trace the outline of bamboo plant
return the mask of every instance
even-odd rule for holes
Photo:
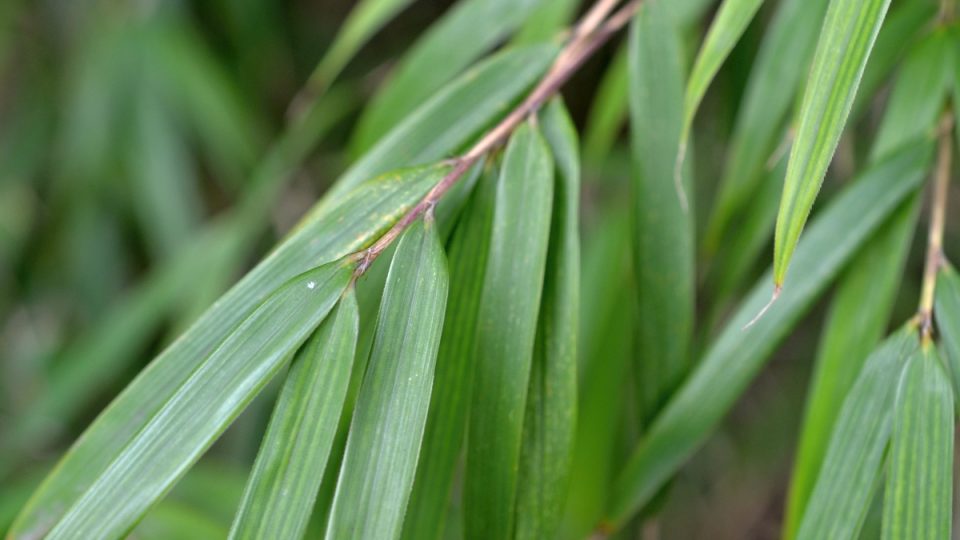
[[[206,223],[184,199],[199,180],[162,164],[183,162],[184,148],[152,104],[156,85],[116,90],[138,96],[134,172],[150,203],[134,207],[156,261],[144,278],[61,352],[41,393],[1,431],[0,478],[12,478],[24,453],[57,440],[49,423],[76,415],[115,381],[173,315],[181,315],[173,338],[95,418],[17,509],[8,539],[197,537],[262,538],[656,538],[688,471],[783,343],[815,312],[826,310],[796,426],[777,534],[787,539],[951,538],[954,438],[960,375],[960,278],[949,262],[950,185],[960,125],[960,24],[955,0],[595,0],[459,0],[402,53],[368,101],[359,103],[346,69],[371,38],[416,3],[409,0],[358,1],[317,66],[285,109],[285,127],[270,141],[238,97],[202,77],[206,64],[183,68],[178,59],[201,45],[163,25],[136,31],[142,46],[128,54],[150,59],[173,100],[211,129],[197,131],[235,203]],[[260,395],[269,398],[267,427],[256,432],[256,457],[235,485],[220,528],[195,522],[180,532],[152,533],[194,467]],[[352,118],[348,166],[277,245],[230,287],[230,278],[255,251],[287,186],[325,134]],[[562,90],[584,70],[605,68],[584,120],[569,111]],[[68,137],[69,166],[98,166],[89,150],[97,134]],[[115,54],[124,29],[116,29],[88,54]],[[741,91],[716,88],[738,57]],[[88,79],[111,75],[97,56]],[[908,265],[913,237],[922,256],[922,264]],[[907,294],[916,309],[895,309]],[[898,287],[914,278],[920,291]]]

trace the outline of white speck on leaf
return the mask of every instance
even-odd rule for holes
[[[311,281],[307,283],[307,288],[310,289],[314,289],[316,285],[316,283],[315,281]]]

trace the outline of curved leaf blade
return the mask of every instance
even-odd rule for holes
[[[497,169],[490,164],[479,181],[450,242],[449,253],[451,288],[437,362],[429,414],[414,485],[404,522],[403,537],[413,540],[439,538],[442,533],[457,464],[463,445],[473,388],[478,314],[489,249],[496,184]]]
[[[553,166],[546,143],[536,128],[525,122],[513,135],[508,145],[497,187],[490,248],[480,308],[474,389],[469,421],[464,494],[466,538],[507,538],[513,534],[517,486],[523,423],[548,247],[553,190]]]
[[[215,440],[326,316],[348,283],[353,271],[353,264],[334,262],[296,277],[278,289],[231,333],[202,363],[164,404],[148,418],[144,426],[82,494],[51,530],[46,538],[112,538],[120,536],[131,528],[149,507],[171,487]]]
[[[894,409],[891,449],[884,500],[882,539],[945,539],[951,536],[952,519],[954,423],[954,400],[953,391],[934,348],[927,343],[921,351],[915,352],[908,360],[897,393]]]
[[[820,473],[796,537],[805,540],[828,538],[840,540],[857,538],[879,479],[885,451],[890,437],[893,412],[891,405],[897,392],[897,385],[905,363],[920,347],[915,326],[909,325],[885,341],[866,361],[864,368],[843,404]]]
[[[807,220],[844,127],[869,55],[891,0],[831,0],[824,22],[801,107],[799,125],[788,163],[783,194],[777,220],[774,247],[774,284],[781,287],[801,233]]]
[[[798,252],[796,282],[754,326],[744,330],[746,324],[768,300],[771,287],[762,282],[755,287],[697,366],[654,422],[633,453],[614,490],[607,525],[616,528],[647,503],[682,464],[697,450],[760,368],[767,356],[863,243],[910,193],[914,192],[922,181],[931,157],[931,145],[926,143],[905,149],[869,170],[821,213]]]
[[[287,375],[228,537],[233,539],[280,538],[302,538],[313,509],[313,504],[327,463],[350,378],[358,335],[358,309],[355,295],[351,287],[343,295],[337,305],[296,357]]]
[[[326,534],[328,539],[365,538],[391,539],[399,537],[416,467],[430,400],[436,357],[440,342],[448,289],[447,264],[432,215],[427,215],[409,228],[401,238],[390,266],[378,320],[376,335],[351,425]]]
[[[557,99],[548,105],[539,117],[545,137],[551,149],[557,168],[547,263],[527,399],[518,477],[515,538],[554,538],[563,515],[574,442],[577,395],[577,341],[579,306],[580,251],[579,236],[579,209],[580,179],[577,136],[574,125],[562,103]]]

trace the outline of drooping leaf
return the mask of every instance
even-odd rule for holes
[[[523,422],[547,255],[553,194],[553,165],[546,142],[536,128],[527,123],[519,127],[508,144],[496,193],[490,247],[480,305],[474,387],[469,421],[464,488],[465,524],[467,538],[508,538],[513,532]]]
[[[915,196],[904,204],[891,220],[882,227],[853,260],[841,278],[831,306],[815,364],[789,490],[784,530],[784,538],[794,538],[819,472],[838,413],[845,398],[857,379],[864,361],[882,337],[888,324],[916,223],[920,199]]]
[[[726,235],[728,223],[745,205],[760,188],[758,184],[769,180],[763,169],[781,142],[783,126],[798,93],[802,79],[807,73],[828,0],[787,0],[779,3],[768,30],[765,34],[751,72],[735,125],[729,153],[704,242],[707,253],[715,253]]]
[[[157,501],[215,440],[326,316],[348,283],[353,270],[353,264],[333,262],[295,277],[272,294],[218,345],[158,409],[144,419],[144,425],[82,493],[51,529],[46,538],[83,538],[118,537],[131,528],[149,507]],[[148,379],[149,371],[139,379]]]
[[[914,352],[907,361],[897,392],[893,415],[892,439],[884,500],[882,539],[945,539],[951,536],[952,521],[954,422],[954,398],[952,389],[935,348],[926,343],[922,350]]]
[[[451,287],[437,362],[429,414],[414,485],[404,522],[403,537],[413,540],[439,538],[443,529],[457,462],[462,450],[472,393],[479,306],[490,240],[497,169],[491,164],[483,174],[450,241],[449,256]]]
[[[545,275],[523,427],[523,435],[518,476],[521,480],[517,492],[515,539],[555,538],[563,515],[574,441],[577,398],[577,344],[580,268],[579,215],[580,177],[577,136],[573,123],[561,101],[550,102],[540,116],[541,125],[556,164],[553,211]]]
[[[756,324],[745,330],[745,326],[767,301],[770,295],[770,286],[761,282],[751,292],[697,366],[654,422],[635,450],[613,493],[607,527],[616,528],[648,502],[678,468],[698,449],[756,373],[775,346],[832,280],[857,249],[920,183],[931,157],[931,146],[926,142],[905,149],[867,171],[819,215],[798,252],[796,266],[800,269],[777,303]]]
[[[898,70],[896,83],[886,107],[886,111],[871,152],[873,160],[906,143],[933,132],[936,128],[945,100],[949,99],[953,75],[953,41],[946,29],[941,28],[917,43],[908,53],[903,64]]]
[[[351,425],[326,534],[329,539],[364,538],[390,539],[399,537],[417,463],[429,406],[436,356],[439,347],[448,289],[447,264],[432,215],[427,215],[410,227],[400,240],[390,266],[378,319],[376,335]]]
[[[401,166],[411,166],[446,158],[506,112],[513,101],[532,85],[547,68],[556,51],[554,46],[540,45],[504,51],[465,73],[424,103],[380,139],[370,150],[343,174],[326,196],[327,201],[348,192],[361,182],[385,171]]]
[[[762,4],[764,0],[723,0],[716,16],[711,24],[694,64],[685,88],[679,148],[681,152],[685,150],[696,112],[710,84],[729,54],[740,39],[751,21]]]
[[[286,281],[318,264],[336,260],[367,245],[380,235],[449,170],[445,165],[413,169],[385,176],[365,184],[319,218],[310,216],[269,256],[215,304],[189,330],[162,353],[98,418],[65,456],[24,509],[13,528],[13,537],[41,533],[49,529],[103,473],[148,422],[149,418],[173,398],[210,353],[273,291]]]
[[[230,538],[302,538],[313,508],[313,504],[329,455],[349,382],[358,333],[358,308],[353,290],[348,288],[335,308],[296,357],[287,375],[230,532]]]
[[[783,286],[789,264],[843,130],[867,60],[891,0],[831,0],[824,22],[801,107],[799,124],[789,159],[776,229],[774,252],[774,282],[777,287]]]
[[[543,0],[465,0],[458,3],[425,33],[404,57],[390,81],[372,100],[359,121],[351,147],[357,156],[372,148],[384,135],[392,130],[424,101],[488,50],[517,28]],[[521,91],[525,86],[523,72],[529,69],[538,70],[534,64],[525,69],[517,67],[516,77]],[[497,97],[501,106],[512,98]]]
[[[637,337],[640,348],[637,364],[642,422],[650,419],[680,382],[688,366],[694,315],[694,274],[693,213],[684,208],[675,191],[674,171],[683,114],[683,68],[679,33],[671,21],[664,2],[645,4],[631,25],[629,47],[630,104],[634,170],[633,179],[633,202],[635,229],[633,254],[639,304]],[[686,170],[685,183],[689,184],[690,173]]]
[[[920,347],[915,325],[908,325],[886,340],[866,361],[862,372],[843,403],[819,475],[800,525],[797,538],[804,540],[827,538],[840,540],[857,538],[874,492],[879,483],[884,454],[890,437],[893,414],[893,402],[904,364]]]
[[[556,38],[558,34],[570,25],[571,20],[577,11],[579,0],[550,0],[546,1],[540,0],[536,8],[531,12],[517,32],[513,40],[513,44],[528,44],[544,42]]]
[[[628,87],[629,83],[628,60],[628,47],[620,46],[600,82],[586,122],[583,147],[584,159],[590,165],[602,163],[607,157],[628,113]]]

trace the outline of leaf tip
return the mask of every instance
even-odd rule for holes
[[[778,299],[782,290],[782,284],[776,284],[770,300],[751,321],[746,324],[743,328],[744,332],[753,326],[765,315]]]

